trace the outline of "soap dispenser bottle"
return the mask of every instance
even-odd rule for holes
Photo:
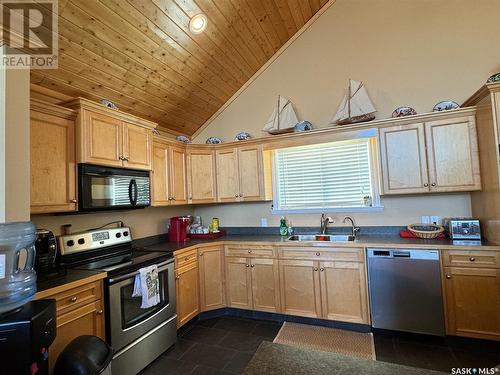
[[[280,226],[279,231],[280,229],[280,235],[282,236],[286,236],[288,232],[288,230],[285,217],[283,216],[282,215],[280,222]]]

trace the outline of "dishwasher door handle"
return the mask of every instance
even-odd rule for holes
[[[411,256],[411,252],[409,251],[393,251],[393,257],[403,257],[410,258]]]

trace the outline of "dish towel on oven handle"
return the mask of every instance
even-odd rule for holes
[[[139,273],[135,276],[134,285],[134,289],[131,297],[142,297],[142,302],[140,307],[144,309],[157,305],[160,301],[158,269],[157,264],[152,266],[144,267],[139,269]]]

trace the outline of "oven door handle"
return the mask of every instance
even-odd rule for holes
[[[111,284],[127,279],[133,277],[138,274],[139,274],[139,271],[135,271],[128,274],[119,276],[115,278],[111,278],[107,281]],[[158,272],[160,272],[164,271],[169,268],[169,264],[173,264],[173,260],[168,260],[158,264]]]

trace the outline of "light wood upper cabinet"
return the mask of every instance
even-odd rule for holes
[[[477,139],[474,116],[465,116],[413,124],[392,126],[379,129],[381,169],[382,175],[382,194],[408,194],[436,192],[472,191],[481,189],[481,183]]]
[[[222,246],[206,246],[208,247],[203,247],[198,250],[200,286],[200,306],[202,312],[219,308],[226,306],[225,295],[225,281],[224,258],[224,251]]]
[[[486,268],[444,267],[445,302],[447,323],[446,326],[447,334],[480,338],[484,338],[500,340],[500,269]]]
[[[78,161],[94,164],[119,167],[123,167],[123,125],[121,120],[105,115],[87,110],[83,110],[81,114],[82,122],[82,127],[81,138],[79,139],[82,152],[81,159]]]
[[[425,128],[426,134],[430,187],[431,192],[466,191],[481,190],[481,184],[477,138],[475,124],[475,120],[472,115],[471,117],[465,117],[427,122]]]
[[[123,121],[123,166],[128,168],[139,169],[144,169],[148,170],[151,169],[151,152],[152,134],[150,129]]]
[[[379,133],[383,194],[389,194],[422,193],[429,191],[429,188],[425,144],[425,132],[423,123],[396,126],[379,129]]]
[[[227,148],[217,149],[216,154],[217,180],[217,201],[222,202],[249,201],[264,200],[265,198],[263,173],[262,146],[242,146],[244,147]]]
[[[186,166],[186,153],[184,148],[170,145],[169,143],[158,137],[154,137],[152,156],[152,171],[151,175],[152,197],[152,206],[159,206],[183,204],[187,204],[187,189]]]
[[[320,278],[319,271],[319,262],[306,260],[279,260],[280,281],[281,285],[281,311],[286,314],[296,315],[317,318],[322,318],[321,307]]]
[[[77,162],[116,167],[125,167],[134,169],[151,170],[152,162],[152,136],[151,132],[157,124],[123,112],[107,108],[102,105],[83,98],[79,98],[63,104],[68,107],[78,111],[76,140],[77,150]]]
[[[235,148],[231,148],[227,149],[221,149],[216,151],[217,188],[217,202],[233,202],[239,200],[239,194],[238,157],[238,150]]]
[[[265,200],[262,153],[262,146],[247,146],[238,148],[238,164],[239,186],[239,190],[240,200],[245,201]]]
[[[215,157],[215,152],[211,148],[209,149],[199,148],[201,149],[192,148],[187,151],[188,189],[188,197],[189,203],[212,203],[216,201],[216,180]]]
[[[369,324],[368,298],[367,293],[366,272],[364,263],[356,262],[320,262],[320,276],[322,303],[322,316],[326,319],[343,321],[357,323]]]
[[[199,300],[198,262],[194,261],[176,270],[176,300],[177,322],[177,327],[179,328],[200,313]]]
[[[76,114],[71,110],[32,100],[30,115],[30,177],[31,186],[30,203],[30,210],[32,214],[37,213],[62,212],[75,211],[77,207],[76,200],[76,183],[75,144],[74,131]]]

